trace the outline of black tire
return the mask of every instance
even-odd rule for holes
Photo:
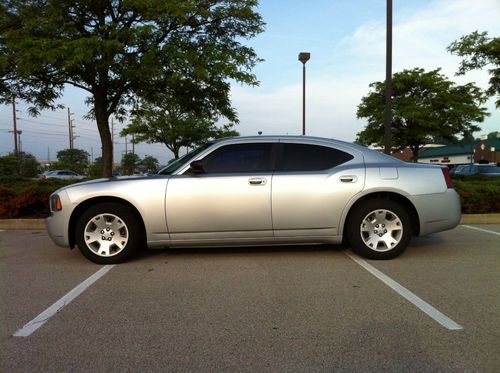
[[[402,254],[408,245],[411,238],[412,232],[411,220],[408,213],[405,208],[393,200],[373,199],[356,206],[347,223],[346,232],[349,243],[354,252],[368,259],[392,259]]]
[[[116,264],[124,261],[130,257],[143,243],[142,232],[136,215],[127,207],[117,203],[108,202],[97,204],[89,208],[81,215],[76,224],[75,231],[75,241],[79,249],[84,256],[95,263],[102,264]]]

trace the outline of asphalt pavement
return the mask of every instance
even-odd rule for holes
[[[339,247],[321,246],[166,250],[146,251],[127,263],[105,267],[88,262],[77,250],[71,251],[55,246],[44,231],[0,231],[0,372],[82,371],[170,371],[234,372],[347,371],[500,371],[500,224],[459,226],[454,230],[414,239],[401,257],[388,261],[364,260]],[[36,319],[42,312],[53,309],[52,313]]]

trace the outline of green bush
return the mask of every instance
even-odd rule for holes
[[[63,180],[57,179],[35,180],[27,178],[6,176],[0,177],[0,218],[41,218],[49,216],[49,197],[51,193],[64,186],[77,182],[79,180]]]
[[[460,195],[463,213],[500,213],[500,177],[487,177],[478,175],[476,176],[453,176],[454,187]]]

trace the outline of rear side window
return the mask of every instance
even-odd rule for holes
[[[344,163],[354,158],[351,154],[332,148],[324,146],[304,144],[289,144],[285,143],[283,146],[279,164],[278,171],[318,171],[332,168]]]
[[[220,147],[203,159],[203,168],[206,173],[243,173],[266,172],[272,171],[272,150],[273,144],[269,143],[251,143],[249,144],[238,144],[228,145]]]

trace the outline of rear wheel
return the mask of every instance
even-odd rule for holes
[[[142,243],[140,226],[134,213],[128,208],[122,205],[115,203],[101,203],[87,209],[78,220],[76,225],[75,240],[79,249],[84,256],[95,263],[104,264],[115,264],[123,261],[130,257],[139,247]]]
[[[353,251],[362,256],[371,259],[390,259],[398,256],[405,250],[409,243],[412,233],[410,217],[404,207],[394,201],[378,199],[367,201],[360,205],[353,212],[348,222],[347,233],[348,239]]]

